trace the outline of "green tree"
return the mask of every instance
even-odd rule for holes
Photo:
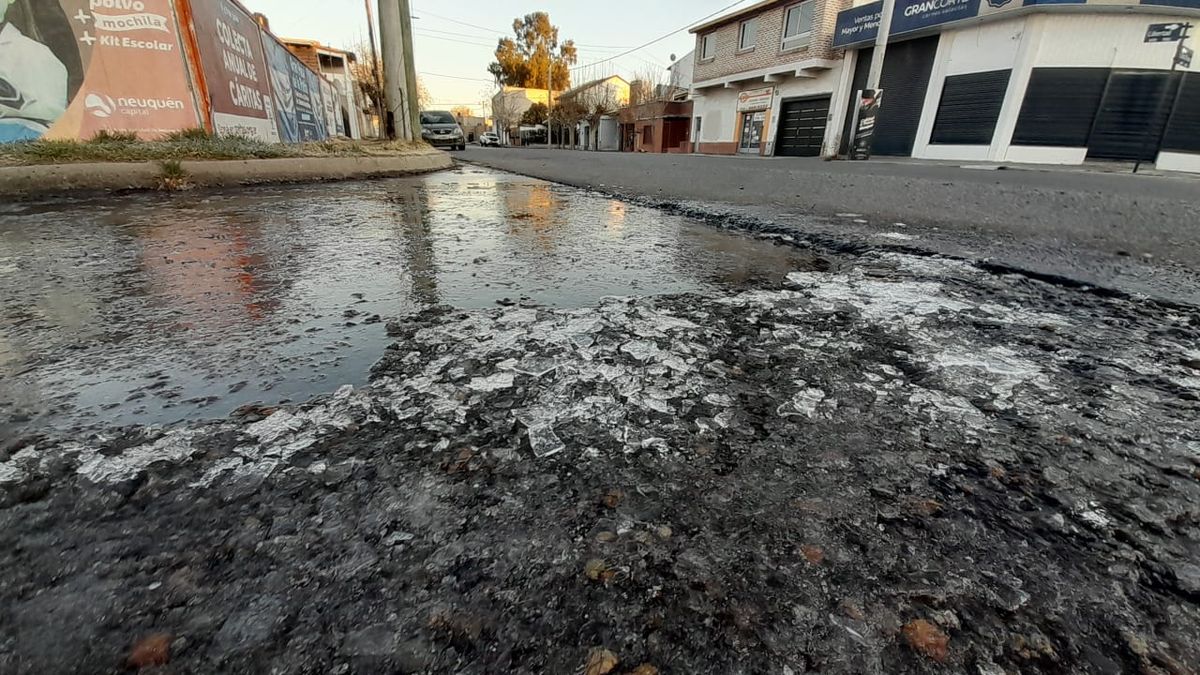
[[[520,122],[524,125],[538,125],[547,123],[549,115],[547,105],[540,103],[533,103],[530,107],[522,116]]]
[[[548,75],[555,91],[569,88],[571,80],[570,67],[577,63],[578,54],[574,42],[570,40],[559,43],[559,28],[553,25],[548,14],[544,12],[536,12],[514,20],[513,27],[515,38],[501,38],[495,53],[496,61],[489,66],[488,70],[500,85],[540,89],[546,89]]]

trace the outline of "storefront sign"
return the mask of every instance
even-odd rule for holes
[[[1089,0],[988,0],[984,3],[979,0],[896,0],[891,29],[891,36],[898,36],[942,25],[983,16],[998,16],[1027,7],[1089,4]],[[839,12],[835,25],[834,48],[860,47],[875,41],[878,34],[882,4],[878,1]],[[1200,8],[1200,0],[1091,0],[1091,4],[1108,8],[1121,5],[1131,6],[1148,5]]]
[[[199,49],[201,63],[210,95],[214,128],[218,134],[247,136],[268,142],[278,142],[279,136],[273,113],[270,85],[260,28],[250,16],[231,0],[211,0],[191,3],[193,25]]]
[[[854,119],[854,136],[850,145],[849,156],[851,160],[866,160],[870,159],[878,114],[882,103],[883,90],[860,90],[858,98],[859,104]]]
[[[41,138],[88,139],[101,130],[132,131],[146,138],[201,125],[192,95],[171,0],[45,0],[18,4],[0,0],[0,142]]]
[[[892,34],[901,34],[955,21],[972,18],[979,14],[980,0],[897,0],[892,25]]]
[[[771,87],[742,91],[738,97],[738,105],[737,110],[740,112],[746,112],[764,110],[771,108],[774,96],[774,88]]]

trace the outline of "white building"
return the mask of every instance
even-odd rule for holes
[[[1039,0],[972,0],[953,3],[898,0],[882,80],[883,100],[873,144],[873,153],[948,160],[1080,164],[1087,160],[1147,160],[1164,169],[1200,172],[1200,60],[1178,73],[1170,72],[1178,42],[1146,43],[1150,24],[1180,24],[1200,18],[1200,0],[1096,0],[1071,2]],[[839,97],[847,102],[864,86],[881,5],[877,2],[840,13],[834,45],[847,47],[847,65]]]
[[[621,147],[620,124],[616,111],[630,104],[631,84],[623,78],[616,75],[589,81],[563,92],[555,102],[576,102],[584,109],[591,111],[603,108],[607,113],[599,117],[594,127],[591,121],[583,121],[578,126],[579,148],[606,151],[618,151]]]

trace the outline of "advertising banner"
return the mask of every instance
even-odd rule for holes
[[[268,142],[278,142],[279,135],[274,116],[269,77],[260,29],[254,20],[232,0],[206,0],[191,3],[192,22],[198,46],[201,65],[208,88],[215,133],[222,135],[240,135]]]
[[[262,33],[262,42],[267,60],[280,140],[290,143],[326,140],[323,105],[317,76],[270,35]]]
[[[333,85],[323,78],[320,81],[327,136],[331,137],[337,135],[338,123],[338,107],[336,94]]]
[[[44,137],[59,139],[89,139],[101,130],[132,131],[148,139],[173,131],[200,126],[171,0],[0,0],[0,143]]]
[[[883,96],[883,90],[859,90],[859,104],[854,119],[854,135],[851,141],[849,156],[850,160],[868,160],[871,155],[877,120]]]

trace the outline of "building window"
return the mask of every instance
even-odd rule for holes
[[[716,55],[716,36],[712,34],[701,36],[701,47],[699,51],[699,56],[701,61],[708,61],[714,59]]]
[[[738,51],[746,51],[754,49],[756,43],[758,19],[754,18],[741,23],[739,29],[739,36]]]
[[[786,51],[805,47],[810,45],[814,20],[815,0],[809,0],[800,4],[788,8],[785,14],[785,22],[783,35],[782,50]]]

